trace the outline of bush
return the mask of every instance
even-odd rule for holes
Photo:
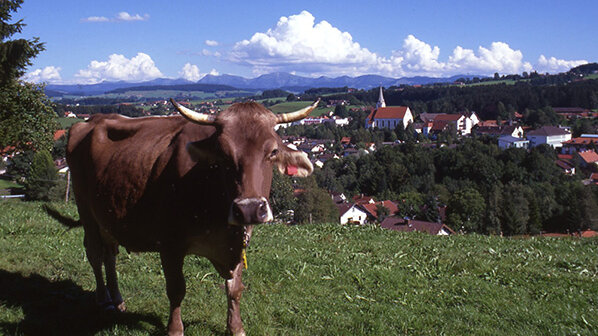
[[[27,200],[41,200],[46,201],[50,200],[51,190],[57,183],[57,171],[52,160],[51,154],[45,150],[36,152],[33,156],[31,166],[25,181],[25,194]]]

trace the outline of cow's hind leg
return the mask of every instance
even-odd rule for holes
[[[88,260],[93,270],[96,283],[96,302],[100,307],[102,309],[107,310],[114,310],[114,306],[109,292],[105,284],[103,276],[102,267],[104,260],[105,250],[99,232],[97,231],[97,227],[86,227],[85,230],[84,243]]]
[[[112,248],[106,249],[104,255],[104,263],[106,275],[107,288],[108,290],[114,306],[118,311],[123,312],[126,310],[126,306],[119,290],[118,281],[116,270],[116,252],[118,248],[116,245]]]
[[[186,287],[183,272],[184,253],[176,253],[161,251],[161,260],[166,282],[167,295],[170,302],[170,315],[168,325],[168,336],[183,335],[184,328],[181,317],[181,303],[184,298],[186,291]]]

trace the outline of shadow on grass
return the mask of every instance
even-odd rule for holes
[[[95,304],[93,292],[84,290],[78,285],[70,280],[52,281],[37,274],[26,276],[16,273],[0,270],[0,303],[8,309],[20,307],[24,316],[21,321],[15,322],[7,321],[7,316],[0,316],[0,334],[19,335],[92,335],[104,330],[110,330],[121,326],[130,331],[138,330],[143,334],[160,335],[165,333],[165,326],[159,317],[152,314],[126,313],[103,313],[98,310]]]

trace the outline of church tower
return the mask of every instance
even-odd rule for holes
[[[376,109],[377,109],[381,107],[386,107],[386,106],[383,95],[383,89],[381,85],[380,87],[379,98],[377,103],[376,105]]]

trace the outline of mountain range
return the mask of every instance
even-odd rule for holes
[[[67,95],[89,96],[102,94],[112,91],[138,87],[159,86],[163,89],[168,86],[175,86],[179,87],[192,84],[194,88],[201,87],[196,84],[217,85],[227,86],[233,89],[257,90],[280,89],[292,92],[299,93],[311,88],[326,87],[349,87],[359,89],[369,89],[380,86],[388,87],[393,85],[397,86],[402,84],[413,85],[420,85],[436,83],[448,83],[453,82],[460,78],[470,78],[475,77],[470,75],[458,75],[446,78],[425,77],[421,76],[413,77],[393,78],[376,75],[366,75],[355,77],[344,76],[332,78],[323,76],[315,78],[304,77],[282,72],[277,72],[250,79],[233,75],[207,75],[195,83],[184,79],[175,79],[161,78],[148,81],[135,83],[123,81],[113,82],[103,82],[96,84],[72,84],[66,85],[52,84],[46,85],[46,94],[53,97]]]

